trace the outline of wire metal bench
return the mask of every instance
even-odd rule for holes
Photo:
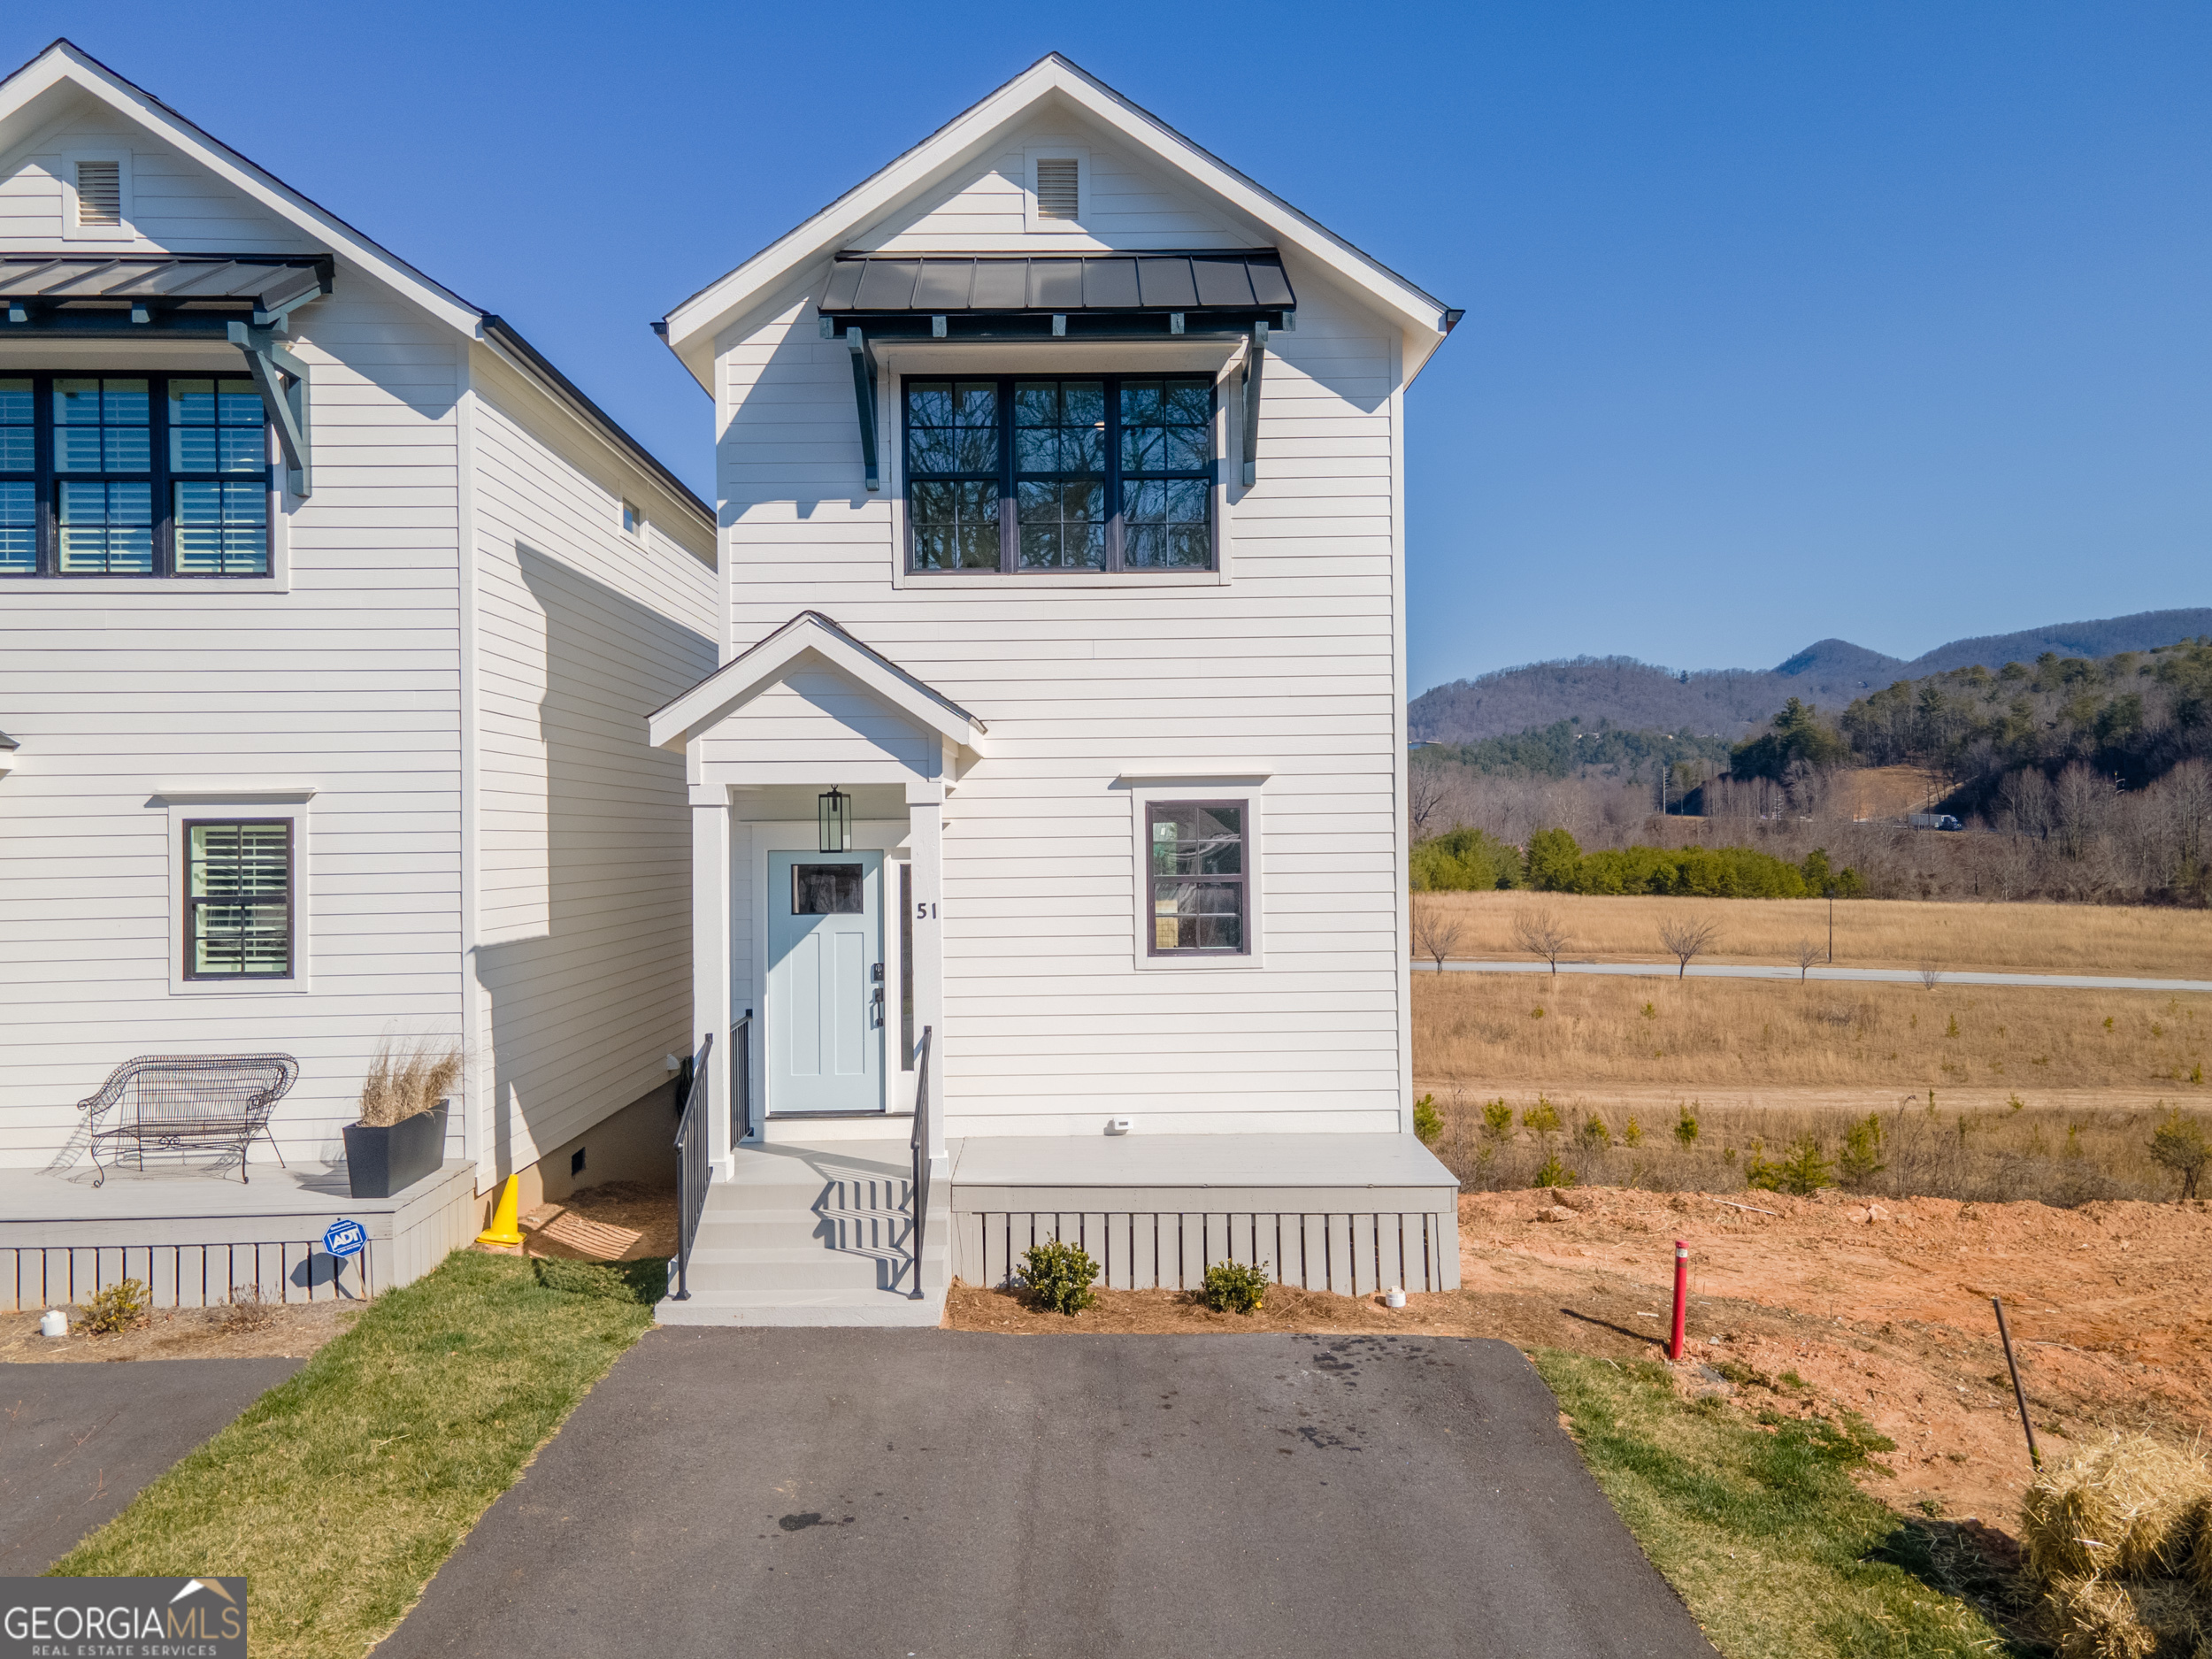
[[[107,1171],[100,1158],[103,1142],[109,1146],[111,1164],[134,1160],[142,1171],[148,1148],[181,1153],[193,1147],[216,1147],[234,1155],[242,1184],[249,1184],[245,1158],[256,1136],[265,1137],[286,1167],[268,1124],[273,1106],[292,1087],[299,1074],[299,1062],[287,1055],[205,1056],[149,1056],[135,1057],[118,1067],[96,1094],[78,1102],[78,1110],[87,1113],[91,1157],[99,1173],[94,1187],[104,1186]],[[98,1127],[102,1116],[112,1111],[119,1115],[108,1128]]]

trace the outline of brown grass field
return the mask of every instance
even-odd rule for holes
[[[2193,979],[2212,978],[2212,912],[2149,907],[1857,900],[1834,903],[1835,962],[1839,966],[1918,969],[1925,963],[1956,971],[2051,972]],[[1589,896],[1511,891],[1417,895],[1416,903],[1435,906],[1464,922],[1455,957],[1476,960],[1527,958],[1515,940],[1515,918],[1527,910],[1549,909],[1570,934],[1571,960],[1665,960],[1657,931],[1662,919],[1694,913],[1718,922],[1721,931],[1713,962],[1793,963],[1801,938],[1826,947],[1831,907],[1827,902]]]
[[[1603,1085],[1847,1087],[1893,1093],[1967,1087],[2006,1093],[2101,1088],[2204,1094],[2203,1070],[2212,1055],[2212,995],[1980,987],[1623,978],[1579,975],[1533,976],[1418,972],[1413,977],[1416,1071],[1424,1078],[1458,1079],[1477,1088],[1517,1084],[1588,1088]]]
[[[2147,1156],[2154,1125],[2173,1107],[2200,1117],[2211,1107],[2212,995],[2044,989],[1558,977],[1424,973],[1414,978],[1416,1079],[1441,1112],[1445,1130],[1434,1148],[1472,1190],[1527,1186],[1555,1150],[1582,1182],[1676,1190],[1739,1191],[1754,1158],[1780,1155],[1809,1136],[1835,1159],[1850,1125],[1880,1115],[1885,1171],[1861,1184],[1870,1191],[1994,1201],[2032,1198],[2059,1202],[2173,1196],[2176,1180]],[[1485,1131],[1483,1106],[1497,1100],[1512,1110],[1510,1132]],[[1699,1134],[1686,1147],[1672,1133],[1685,1107],[1699,1120]],[[1555,1131],[1528,1126],[1547,1102],[1558,1120]]]

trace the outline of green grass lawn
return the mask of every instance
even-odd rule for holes
[[[80,1544],[52,1570],[66,1575],[246,1574],[253,1652],[276,1659],[353,1659],[398,1621],[458,1541],[617,1358],[649,1326],[664,1271],[657,1263],[618,1270],[457,1252],[420,1281],[375,1298],[355,1325],[219,1433],[143,1490],[119,1517]]]
[[[1906,1522],[1856,1486],[1850,1471],[1888,1445],[1859,1425],[1754,1424],[1724,1405],[1683,1402],[1661,1366],[1541,1350],[1532,1357],[1567,1416],[1589,1469],[1640,1544],[1727,1659],[1863,1659],[2024,1653],[1986,1620],[1969,1597],[2001,1594],[1996,1577],[1942,1523]]]

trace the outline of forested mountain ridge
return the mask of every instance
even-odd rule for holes
[[[2212,608],[2194,608],[2070,623],[1950,641],[1908,663],[1834,638],[1817,641],[1770,670],[1674,671],[1624,657],[1586,657],[1519,666],[1431,688],[1409,703],[1409,733],[1414,741],[1465,743],[1525,733],[1564,720],[1592,729],[1601,726],[1740,739],[1763,727],[1790,696],[1833,713],[1900,680],[1976,666],[1996,671],[2010,661],[2030,664],[2044,655],[2101,658],[2124,651],[2147,651],[2212,632]]]

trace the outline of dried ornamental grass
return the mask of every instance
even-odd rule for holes
[[[2144,1580],[2170,1578],[2187,1569],[2199,1548],[2208,1500],[2212,1500],[2212,1470],[2198,1449],[2172,1447],[2141,1435],[2116,1435],[2057,1468],[2038,1475],[2023,1502],[2022,1532],[2032,1573],[2047,1581],[2106,1576]]]
[[[432,1110],[442,1099],[449,1097],[462,1079],[463,1057],[459,1049],[442,1040],[425,1039],[396,1041],[388,1036],[380,1043],[364,1082],[360,1100],[360,1124],[372,1126],[388,1126]]]
[[[2170,1578],[2131,1583],[2093,1578],[2057,1579],[2048,1588],[2046,1603],[2050,1632],[2062,1659],[2193,1659],[2207,1653],[2202,1610],[2191,1584]]]

